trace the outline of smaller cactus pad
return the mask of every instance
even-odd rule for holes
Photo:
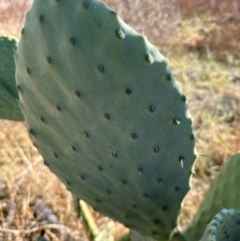
[[[224,209],[219,213],[217,214],[209,224],[206,229],[203,236],[200,241],[239,241],[240,239],[240,212],[233,209]]]
[[[219,172],[213,180],[209,188],[204,195],[204,199],[201,204],[198,210],[196,215],[194,216],[193,220],[184,232],[184,234],[189,240],[194,241],[198,241],[201,237],[204,231],[207,224],[211,221],[213,217],[223,209],[229,209],[233,208],[240,211],[240,190],[239,186],[240,180],[240,153],[236,153],[238,154],[233,155],[229,160],[224,163]]]
[[[15,73],[14,53],[17,47],[17,43],[16,40],[9,37],[0,37],[0,119],[7,119],[11,120],[20,121],[25,120],[17,102],[18,98],[18,94],[15,82]]]

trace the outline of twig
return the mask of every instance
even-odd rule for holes
[[[30,171],[32,171],[32,167],[34,167],[38,164],[42,162],[42,158],[43,157],[39,156],[37,157],[36,157],[34,162],[33,162],[32,166],[28,166],[21,172],[16,175],[14,179],[17,180],[22,177]]]
[[[16,235],[19,234],[25,234],[25,235],[29,234],[42,230],[46,229],[50,229],[65,230],[66,233],[70,235],[71,235],[71,231],[64,225],[58,224],[60,225],[56,224],[48,224],[44,225],[27,230],[17,230],[1,228],[0,226],[0,232],[7,233],[11,233]]]
[[[15,215],[15,205],[13,200],[13,196],[9,201],[9,209],[7,217],[5,219],[5,223],[6,221],[5,225],[7,225],[4,227],[9,227],[12,223],[14,219]]]
[[[99,231],[99,230],[92,215],[91,214],[88,207],[87,208],[87,204],[83,201],[81,200],[80,199],[79,204],[82,214],[83,217],[85,222],[86,222],[88,230],[90,233],[90,235],[94,238],[98,235]]]

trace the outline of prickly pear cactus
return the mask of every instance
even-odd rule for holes
[[[0,119],[8,119],[17,121],[18,119],[19,121],[23,120],[23,115],[17,103],[18,95],[15,82],[15,72],[14,74],[15,68],[14,59],[13,55],[17,47],[17,43],[15,39],[8,37],[0,37]]]
[[[189,240],[194,241],[198,241],[201,237],[204,231],[207,224],[211,222],[212,218],[223,209],[232,209],[240,210],[240,191],[239,187],[240,179],[240,153],[238,153],[233,156],[221,167],[220,171],[214,179],[205,194],[204,199],[199,208],[197,213],[194,217],[193,220],[184,232],[184,234]]]
[[[240,236],[240,227],[239,229],[240,221],[240,212],[233,209],[223,209],[221,212],[216,215],[207,227],[205,231],[203,236],[200,241],[235,241],[239,240]]]
[[[20,101],[33,142],[43,156],[45,164],[61,179],[75,196],[85,201],[98,211],[145,235],[165,241],[176,224],[176,219],[181,202],[189,188],[188,184],[192,165],[195,157],[194,150],[194,138],[191,127],[191,119],[180,84],[175,80],[168,66],[168,62],[148,40],[123,22],[118,15],[101,2],[94,0],[36,0],[27,16],[20,43],[15,55],[17,83],[19,87]]]

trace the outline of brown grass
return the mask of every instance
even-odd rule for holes
[[[67,191],[65,186],[51,173],[47,167],[43,165],[43,161],[36,148],[34,148],[29,137],[25,124],[8,121],[0,121],[0,215],[0,236],[1,241],[1,232],[3,238],[10,240],[32,240],[41,234],[43,230],[48,240],[54,240],[52,236],[56,236],[55,240],[67,241],[78,240],[82,238],[87,238],[88,234],[86,229],[77,215],[76,209],[71,194]],[[93,216],[100,230],[104,229],[107,223],[111,221],[110,219],[105,217],[90,209]],[[59,222],[55,223],[47,222],[48,214],[44,218],[40,218],[42,211],[47,210],[47,208],[51,209],[50,213],[55,214]],[[115,238],[127,230],[121,225],[114,222],[115,228]],[[45,206],[44,210],[36,210],[36,205],[30,205],[30,204],[42,199]],[[47,228],[41,229],[41,225],[54,224],[56,229]],[[62,229],[62,232],[56,234],[54,230]],[[28,230],[34,230],[31,232]]]
[[[114,10],[122,17],[124,21],[133,27],[139,32],[147,36],[149,40],[155,43],[168,41],[169,37],[175,33],[177,27],[181,21],[181,14],[178,7],[172,1],[166,0],[123,0],[114,0],[116,1],[108,0],[102,0],[109,6]]]
[[[30,141],[25,125],[22,123],[17,123],[6,121],[0,121],[0,133],[1,139],[0,143],[1,157],[1,177],[4,189],[5,189],[5,194],[1,199],[1,203],[0,208],[6,206],[3,213],[2,222],[2,228],[7,229],[16,230],[16,235],[10,234],[7,231],[4,235],[12,240],[15,238],[20,237],[24,240],[33,240],[40,231],[38,230],[28,235],[21,234],[17,234],[17,230],[28,230],[43,224],[47,224],[44,222],[37,222],[34,216],[34,212],[28,204],[40,196],[44,199],[46,205],[52,209],[55,214],[59,217],[60,223],[64,223],[70,230],[76,230],[75,234],[79,237],[86,237],[86,234],[82,225],[76,215],[72,202],[70,193],[67,192],[66,189],[59,181],[44,165],[41,157]],[[6,219],[12,211],[13,213],[13,218],[6,223]],[[69,237],[65,237],[61,240],[73,240],[74,232],[72,231],[72,239]],[[13,207],[9,206],[10,202]]]
[[[240,58],[240,19],[239,14],[240,8],[240,4],[238,0],[213,0],[209,1],[205,0],[201,0],[197,1],[193,0],[148,0],[144,1],[138,0],[116,0],[112,1],[108,0],[103,1],[119,14],[124,20],[138,31],[146,35],[153,43],[161,45],[161,51],[165,54],[169,55],[169,48],[173,48],[174,52],[177,47],[178,52],[182,49],[184,52],[189,51],[197,51],[201,53],[206,54],[208,50],[212,51],[220,61],[228,61],[232,58]],[[1,26],[0,31],[0,35],[9,34],[20,39],[20,32],[24,25],[25,15],[31,6],[33,0],[10,0],[0,3],[0,20]],[[182,21],[186,19],[190,19],[190,21]],[[178,31],[179,27],[181,31]]]
[[[0,25],[1,23],[0,31],[0,35],[10,35],[15,37],[19,39],[20,37],[21,29],[23,28],[25,19],[25,15],[30,8],[33,1],[33,0],[10,0],[6,1],[1,1],[0,4]]]
[[[216,60],[227,63],[232,62],[237,59],[236,64],[240,67],[240,44],[239,46],[240,38],[240,17],[234,15],[230,13],[225,13],[220,15],[207,16],[203,18],[193,18],[185,22],[185,25],[181,26],[182,30],[180,34],[177,39],[184,40],[182,45],[185,52],[196,51],[205,57],[209,52],[209,51],[213,54]]]
[[[230,13],[234,15],[238,15],[240,10],[240,2],[237,0],[197,0],[199,1],[191,0],[178,0],[173,2],[179,7],[183,17],[186,18],[201,17],[201,15],[205,15],[206,13],[214,15],[219,15],[223,14]]]

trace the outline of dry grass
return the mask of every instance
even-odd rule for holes
[[[240,140],[239,129],[238,127],[240,123],[240,82],[236,81],[238,75],[240,78],[240,71],[233,66],[227,66],[212,60],[211,58],[208,60],[199,58],[199,56],[195,54],[190,54],[180,59],[176,57],[170,64],[176,77],[179,79],[182,84],[188,100],[189,107],[194,118],[194,122],[193,126],[197,142],[196,143],[197,150],[200,154],[197,159],[196,164],[196,173],[201,176],[209,173],[209,166],[216,165],[220,165],[233,154],[240,150]]]
[[[67,192],[66,189],[59,181],[43,164],[42,158],[32,144],[27,133],[26,126],[22,123],[17,123],[6,121],[0,121],[0,135],[1,139],[0,143],[1,157],[1,172],[2,186],[1,191],[5,193],[1,198],[1,205],[3,216],[1,217],[2,221],[2,228],[15,230],[16,235],[6,232],[3,240],[14,240],[18,237],[21,240],[34,240],[37,234],[40,235],[40,229],[27,235],[24,234],[24,230],[32,229],[44,224],[46,224],[45,219],[38,223],[36,218],[34,218],[34,211],[29,205],[33,200],[37,200],[41,196],[48,207],[52,209],[53,213],[56,213],[59,219],[60,223],[64,223],[71,230],[71,237],[61,237],[61,240],[72,240],[75,235],[79,237],[86,237],[86,234],[82,225],[79,221],[74,210],[70,193]],[[23,234],[19,234],[16,230],[20,230]],[[7,222],[8,217],[10,217],[9,221]]]
[[[8,121],[0,121],[0,225],[0,240],[33,240],[44,231],[49,240],[59,240],[63,241],[80,240],[83,238],[87,240],[88,234],[77,214],[71,194],[67,191],[64,185],[51,173],[47,167],[43,165],[43,161],[37,150],[32,144],[27,131],[25,124]],[[106,224],[111,220],[90,209],[93,216],[100,230],[104,229]],[[121,225],[114,222],[116,230],[113,234],[116,237],[127,231]],[[40,201],[38,200],[42,200],[44,206],[41,208],[33,204]],[[40,226],[48,224],[47,228]],[[50,225],[54,225],[54,230]]]
[[[217,61],[221,62],[234,64],[240,67],[240,44],[239,46],[240,38],[240,16],[232,14],[228,12],[220,15],[212,15],[210,14],[203,17],[197,17],[185,20],[183,26],[183,23],[180,27],[181,31],[178,31],[177,37],[171,43],[178,46],[180,41],[182,47],[182,52],[186,52],[193,51],[197,52],[203,56],[207,56],[210,51]]]
[[[228,13],[235,15],[238,15],[240,10],[240,2],[237,0],[197,0],[199,1],[191,0],[179,0],[175,1],[175,3],[181,10],[182,16],[184,16],[184,18],[189,18],[198,17],[206,14],[206,13],[214,15],[218,15]]]
[[[124,21],[133,27],[139,32],[147,36],[150,41],[155,43],[168,41],[169,37],[173,35],[176,31],[177,27],[181,21],[181,15],[180,10],[176,4],[174,4],[174,0],[171,1],[167,0],[144,0],[146,1],[138,0],[114,0],[116,1],[108,0],[102,0],[122,17]]]
[[[191,51],[197,51],[205,55],[209,51],[213,52],[218,60],[226,62],[236,58],[239,60],[240,56],[240,19],[239,15],[240,9],[240,2],[237,0],[198,0],[148,0],[144,1],[138,0],[128,0],[124,1],[118,0],[104,0],[113,10],[117,11],[124,20],[140,32],[146,35],[153,43],[161,45],[161,51],[167,55],[175,51],[185,53]],[[168,49],[173,48],[175,49],[172,51]]]
[[[4,0],[0,2],[0,25],[1,23],[0,31],[0,35],[5,35],[7,34],[15,37],[19,39],[20,37],[21,29],[23,28],[25,19],[26,12],[30,9],[33,0],[17,0],[19,1],[14,0],[10,0],[6,1]]]
[[[195,120],[193,126],[197,142],[197,149],[200,153],[196,161],[196,172],[192,184],[192,188],[186,197],[179,221],[180,228],[184,228],[190,221],[202,199],[203,195],[216,171],[229,156],[240,150],[240,70],[236,67],[240,65],[240,20],[239,16],[240,4],[238,0],[176,0],[149,0],[145,1],[135,0],[105,0],[109,5],[121,15],[125,21],[146,35],[151,40],[159,45],[162,52],[170,58],[170,63],[175,76],[182,84],[187,97],[189,106]],[[0,228],[2,235],[9,240],[34,240],[35,237],[43,232],[38,226],[46,223],[46,221],[39,221],[34,209],[28,205],[33,200],[38,200],[40,194],[45,203],[59,219],[59,224],[66,226],[65,232],[56,233],[49,227],[45,229],[45,235],[51,240],[74,240],[74,235],[79,241],[81,237],[87,239],[86,230],[76,215],[70,195],[54,175],[43,165],[42,160],[29,138],[24,124],[0,121],[0,226],[9,232],[3,233]],[[8,34],[19,38],[25,15],[33,0],[9,0],[0,2],[0,34]],[[91,210],[97,224],[101,230],[111,220]],[[115,237],[126,231],[123,226],[116,224]],[[23,231],[36,228],[31,234],[24,235]]]

